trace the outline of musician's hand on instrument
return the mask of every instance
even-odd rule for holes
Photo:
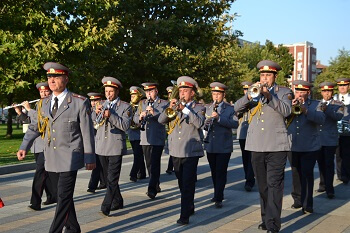
[[[20,104],[29,112],[31,109],[30,105],[28,101],[25,101]]]
[[[169,107],[172,108],[176,105],[177,101],[177,99],[172,99],[170,102],[170,103]]]
[[[26,156],[26,154],[27,154],[25,150],[18,150],[17,155],[18,160],[24,160]]]
[[[212,112],[212,113],[211,117],[217,119],[219,118],[219,114],[216,112]]]
[[[146,110],[149,114],[154,115],[154,110],[152,106],[148,106],[147,105]]]
[[[104,112],[104,116],[105,118],[109,118],[111,114],[109,110],[105,110]]]
[[[304,105],[306,104],[302,104],[301,103],[300,108],[303,114],[304,113],[306,115],[308,110],[306,106]]]
[[[140,121],[146,117],[147,113],[148,112],[144,111],[140,113],[139,119]]]
[[[298,99],[293,99],[292,101],[292,105],[296,105],[300,103]]]
[[[86,170],[92,170],[96,168],[96,163],[87,163],[85,164]]]
[[[19,106],[15,106],[17,107],[13,107],[15,111],[17,114],[17,115],[21,115],[22,114],[21,107]],[[15,103],[14,103],[10,106],[14,106],[17,104]]]

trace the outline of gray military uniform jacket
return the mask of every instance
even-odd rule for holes
[[[105,122],[102,126],[99,127],[96,133],[96,154],[103,156],[107,156],[124,155],[127,153],[126,138],[126,132],[130,126],[131,120],[131,107],[129,103],[122,101],[118,98],[117,102],[109,109],[111,114],[109,118]]]
[[[321,142],[320,135],[318,131],[318,124],[324,124],[325,119],[325,115],[321,109],[321,105],[319,101],[309,99],[304,103],[307,108],[307,114],[293,115],[289,116],[294,118],[288,128],[288,134],[291,139],[292,143],[291,151],[296,152],[307,152],[316,151],[321,148]]]
[[[32,153],[40,153],[44,151],[44,140],[40,137],[39,137],[35,139],[30,150],[31,150]],[[28,117],[29,115],[30,119],[34,119],[36,117],[37,111],[32,109],[28,112]]]
[[[344,106],[341,101],[337,101],[332,99],[327,106],[325,113],[324,111],[325,117],[325,122],[322,124],[318,126],[319,134],[320,132],[321,141],[321,145],[324,146],[337,146],[339,141],[339,137],[337,125],[337,121],[341,120],[343,118],[344,114]]]
[[[250,116],[250,111],[246,111],[248,112],[235,113],[236,117],[239,119],[238,122],[239,124],[237,130],[237,135],[236,139],[246,139],[249,125],[248,120]],[[249,108],[251,109],[255,107],[256,106],[256,102],[250,102],[250,106],[251,105]]]
[[[159,123],[158,119],[161,113],[166,109],[168,105],[168,101],[164,100],[158,98],[153,104],[153,109],[154,113],[153,117],[152,115],[147,116],[147,119],[144,131],[141,131],[141,138],[140,145],[156,145],[163,146],[165,145],[166,133],[165,127],[164,125]],[[142,99],[138,105],[138,108],[135,114],[133,119],[136,124],[140,123],[139,117],[141,112],[145,111],[147,107],[147,99],[143,100]]]
[[[266,152],[289,151],[291,143],[288,137],[285,121],[285,117],[289,116],[291,112],[291,106],[292,92],[289,88],[281,87],[275,84],[270,91],[272,98],[271,100],[261,97],[259,101],[262,105],[261,112],[256,113],[253,117],[248,129],[246,141],[245,150],[257,152]],[[254,111],[255,107],[251,109],[251,104],[247,94],[234,103],[234,108],[237,113],[241,114],[250,110]]]
[[[176,118],[172,120],[172,124],[178,118],[178,123],[176,124],[174,129],[170,135],[168,135],[169,153],[171,156],[180,158],[191,157],[199,157],[204,156],[204,151],[202,146],[201,135],[201,127],[203,126],[205,118],[205,108],[203,105],[193,102],[186,107],[190,110],[189,114],[187,115],[179,111]],[[158,121],[163,125],[168,124],[169,120],[164,111],[159,115]]]
[[[45,145],[44,149],[45,161],[45,170],[52,172],[61,172],[74,171],[84,167],[84,163],[95,163],[94,138],[93,126],[90,114],[91,114],[90,105],[87,99],[68,91],[54,118],[51,115],[51,101],[52,95],[42,100],[42,106],[41,113],[43,117],[47,117],[49,122],[49,126],[46,130],[44,141]],[[28,151],[29,148],[33,142],[40,134],[38,131],[37,120],[37,114],[35,114],[21,144],[20,149]]]
[[[345,100],[343,104],[345,105],[344,108],[344,115],[342,119],[344,121],[348,123],[350,123],[350,116],[349,112],[350,102],[350,94],[347,94]],[[334,100],[342,101],[340,100],[342,99],[340,99],[338,94],[334,95]],[[350,131],[349,133],[344,133],[338,135],[342,136],[350,136]],[[341,124],[341,122],[338,123]]]
[[[219,117],[218,121],[214,120],[210,129],[207,136],[209,143],[204,143],[204,149],[209,153],[231,153],[233,150],[233,139],[232,128],[238,128],[238,121],[233,119],[235,114],[233,106],[225,102],[223,102],[218,106],[217,110]],[[214,106],[211,104],[205,106],[206,110],[206,115],[211,116]]]

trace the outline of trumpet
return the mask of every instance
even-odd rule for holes
[[[105,123],[106,119],[105,117],[104,119],[104,114],[105,110],[108,110],[109,108],[110,101],[108,100],[106,100],[102,106],[101,110],[97,116],[94,122],[94,127],[97,131],[101,125],[102,126]]]
[[[214,122],[214,118],[210,116],[207,119],[206,124],[205,122],[204,130],[207,131],[207,134],[203,141],[205,143],[209,143],[209,133],[211,129]],[[215,100],[213,104],[213,112],[217,112],[218,105],[219,105],[216,100]]]
[[[147,122],[148,114],[149,114],[147,110],[147,113],[145,117],[143,118],[142,119],[140,125],[140,129],[141,131],[145,131],[145,126]],[[153,102],[153,100],[148,97],[147,102],[147,106],[152,106]]]
[[[298,100],[297,99],[295,103],[292,107],[292,111],[291,109],[292,114],[296,115],[300,115],[302,112],[301,106],[301,102]]]
[[[268,87],[268,84],[266,83],[262,84],[260,83],[256,83],[258,84],[254,84],[250,86],[247,92],[252,98],[253,99],[259,96],[260,96],[261,92],[263,87]]]
[[[165,109],[165,113],[169,119],[173,119],[177,114],[177,113],[176,109],[181,102],[181,100],[178,100],[173,108],[168,107],[168,108]],[[173,99],[178,99],[179,95],[179,89],[177,85],[176,86],[176,81],[174,81],[172,80],[173,87],[172,92],[168,99],[169,101],[169,102]]]
[[[17,107],[22,106],[24,105],[21,104],[15,104],[17,105],[7,106],[2,109],[5,110]],[[34,103],[40,101],[40,99],[36,99],[36,100],[29,101],[28,103]]]

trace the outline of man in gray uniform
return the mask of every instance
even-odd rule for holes
[[[132,168],[130,172],[130,180],[136,183],[137,179],[145,179],[146,177],[146,171],[143,151],[141,146],[140,143],[140,124],[137,124],[133,122],[133,115],[137,112],[137,108],[139,103],[141,99],[145,97],[145,95],[144,91],[140,88],[136,86],[131,86],[129,90],[130,90],[130,93],[131,99],[130,103],[132,107],[132,122],[127,132],[129,141],[130,141],[132,148],[134,156],[134,159]]]
[[[58,196],[57,204],[54,219],[49,232],[62,232],[64,225],[67,232],[81,232],[80,227],[76,216],[73,199],[74,190],[77,174],[77,170],[85,166],[87,170],[91,170],[95,168],[94,138],[93,126],[90,114],[91,114],[90,105],[87,99],[71,92],[66,89],[68,78],[69,69],[62,65],[53,62],[49,62],[44,65],[44,69],[47,70],[49,88],[54,92],[51,96],[39,101],[36,115],[32,121],[24,137],[23,141],[17,154],[18,160],[24,160],[28,150],[35,139],[42,134],[45,144],[45,170],[58,173],[58,188],[57,192]]]
[[[32,194],[29,208],[33,210],[41,210],[41,198],[44,190],[46,191],[47,200],[42,203],[43,205],[47,205],[52,204],[57,202],[57,185],[58,177],[55,173],[51,172],[47,172],[44,165],[45,161],[44,154],[44,143],[43,139],[39,137],[35,139],[31,148],[31,152],[34,154],[36,163],[36,168],[33,180],[32,189]],[[37,113],[35,109],[31,109],[30,105],[28,101],[23,101],[22,105],[26,110],[28,114],[24,114],[19,107],[15,107],[15,110],[19,116],[19,119],[24,120],[29,117],[29,119],[34,118]],[[41,82],[36,85],[36,88],[39,90],[40,98],[45,98],[51,95],[51,91],[47,82]]]
[[[250,192],[255,184],[255,181],[253,168],[251,162],[251,152],[246,150],[245,149],[246,139],[249,123],[248,125],[248,120],[250,115],[250,111],[248,111],[240,114],[236,114],[239,119],[239,125],[237,129],[237,138],[239,141],[242,154],[243,168],[244,168],[245,178],[246,182],[244,187],[247,192]],[[243,86],[244,95],[246,95],[249,87],[253,84],[251,83],[253,82],[245,81],[240,84]],[[249,108],[253,108],[256,104],[256,102],[251,102],[252,106]]]
[[[321,105],[319,101],[309,99],[310,89],[313,85],[311,83],[301,80],[292,81],[295,89],[295,97],[292,102],[292,114],[287,118],[288,133],[291,138],[292,143],[291,152],[289,158],[292,170],[293,185],[292,190],[292,196],[294,200],[294,204],[291,206],[294,210],[302,207],[302,213],[313,213],[313,196],[314,176],[313,172],[316,160],[319,155],[321,147],[321,143],[320,136],[317,129],[318,125],[324,123],[325,117]]]
[[[157,83],[142,83],[147,99],[140,101],[138,108],[133,118],[135,123],[141,123],[141,140],[140,145],[142,145],[143,151],[145,157],[147,169],[150,177],[148,188],[147,195],[150,199],[154,199],[160,190],[159,186],[160,182],[160,175],[161,157],[164,147],[166,134],[165,130],[165,126],[159,123],[158,120],[159,115],[163,112],[168,104],[168,101],[160,99],[158,95]]]
[[[168,138],[169,146],[169,153],[172,155],[175,173],[177,178],[181,194],[181,210],[180,219],[176,222],[181,225],[189,224],[189,218],[194,212],[194,204],[195,184],[197,173],[198,159],[204,155],[201,139],[201,128],[204,124],[205,116],[205,110],[204,106],[195,102],[194,98],[199,87],[197,83],[193,78],[186,76],[182,76],[177,79],[177,85],[179,88],[179,95],[178,99],[172,99],[169,105],[169,110],[171,109],[175,111],[175,117],[169,118],[167,114],[170,111],[163,111],[159,117],[158,121],[164,125],[169,123],[169,134]]]
[[[277,63],[267,60],[259,62],[257,66],[260,72],[260,81],[261,87],[257,87],[260,91],[260,95],[253,99],[248,93],[236,102],[234,106],[235,111],[239,114],[251,110],[251,114],[248,120],[250,124],[248,130],[245,149],[252,152],[252,162],[254,173],[257,179],[260,196],[262,222],[259,226],[259,229],[267,230],[271,232],[279,232],[281,225],[281,216],[284,181],[284,172],[287,156],[287,152],[290,151],[290,142],[287,135],[287,131],[285,121],[285,117],[289,116],[291,112],[291,105],[292,93],[290,89],[277,85],[275,81],[278,71],[282,69]],[[257,106],[251,109],[251,101],[257,101]]]
[[[96,157],[96,168],[92,170],[90,180],[88,186],[87,192],[91,193],[95,193],[96,188],[97,189],[105,189],[106,187],[106,182],[107,178],[104,175],[103,169],[99,158],[97,154]],[[87,94],[89,97],[91,105],[92,111],[91,115],[92,119],[96,119],[96,114],[95,110],[98,105],[101,101],[103,97],[102,93],[91,92]],[[98,183],[100,183],[99,187]],[[95,132],[96,134],[96,129]]]
[[[111,211],[123,208],[123,200],[119,186],[119,180],[122,162],[122,155],[125,155],[127,151],[126,142],[126,132],[130,125],[131,119],[131,108],[130,104],[120,100],[118,96],[122,85],[120,81],[113,77],[104,77],[102,81],[105,91],[106,100],[103,104],[103,106],[99,106],[96,110],[97,118],[93,121],[97,129],[96,136],[96,154],[99,156],[103,170],[107,179],[107,191],[101,206],[101,214],[108,217]]]
[[[334,94],[334,99],[342,102],[345,106],[344,115],[344,119],[338,122],[338,129],[340,130],[339,135],[339,145],[336,152],[337,177],[345,184],[349,183],[350,175],[350,147],[349,138],[350,134],[349,130],[345,130],[350,127],[346,120],[350,101],[349,87],[350,79],[343,77],[336,80],[339,92],[339,94]],[[345,159],[344,163],[342,160],[343,156]]]
[[[206,151],[208,160],[211,170],[212,179],[214,188],[214,196],[212,200],[215,204],[215,208],[222,208],[222,203],[224,195],[224,190],[227,179],[227,170],[233,148],[233,141],[232,128],[238,128],[238,122],[235,116],[233,106],[225,101],[224,103],[225,94],[225,90],[227,90],[227,86],[218,82],[214,82],[210,84],[213,102],[213,103],[206,105],[206,116],[207,118],[205,122],[204,129],[207,134],[204,141],[204,148]]]
[[[324,124],[319,125],[319,130],[321,141],[322,146],[320,155],[318,159],[317,159],[319,167],[320,175],[320,180],[318,192],[322,192],[326,191],[327,197],[331,199],[334,198],[334,188],[333,184],[334,176],[334,156],[339,140],[339,136],[337,126],[337,122],[343,118],[344,114],[344,107],[343,103],[332,98],[334,86],[337,84],[329,82],[322,82],[319,86],[321,89],[321,93],[323,97],[322,101],[321,101],[326,118]]]

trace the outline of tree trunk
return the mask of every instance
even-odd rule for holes
[[[6,138],[11,138],[12,136],[13,130],[12,126],[12,122],[13,110],[11,109],[9,109],[8,112],[7,130],[6,134]],[[13,102],[13,94],[9,94],[7,97],[7,102],[8,106],[12,104]]]

